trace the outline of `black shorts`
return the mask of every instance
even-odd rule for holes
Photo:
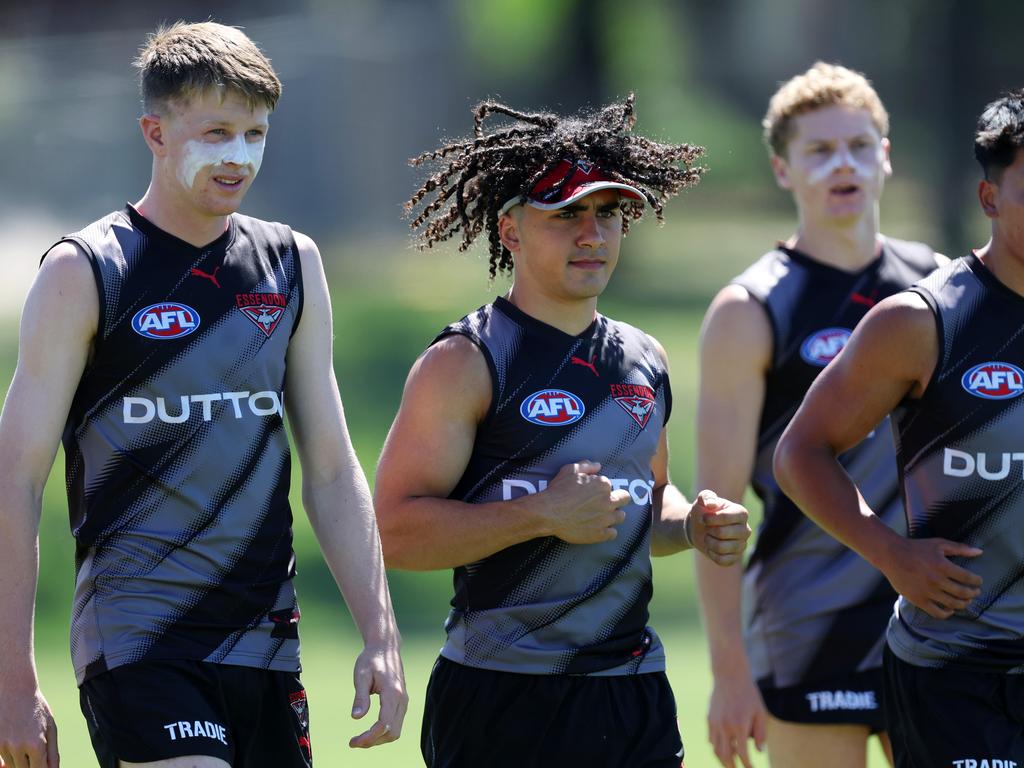
[[[190,755],[218,757],[235,768],[308,768],[312,765],[307,701],[298,674],[193,661],[156,661],[121,666],[88,679],[80,688],[80,703],[101,768],[118,768],[118,761],[149,762]]]
[[[680,768],[683,753],[674,699],[665,673],[618,676],[535,675],[501,672],[468,667],[440,657],[434,666],[427,689],[421,748],[427,768],[525,768],[584,766],[588,768]]]
[[[884,660],[889,731],[897,768],[933,768],[940,765],[955,768],[1024,768],[1024,675],[919,667],[903,661],[886,648]]]
[[[784,688],[771,687],[762,681],[759,686],[766,708],[771,715],[781,721],[805,724],[824,725],[865,725],[874,733],[885,730],[884,703],[883,698],[884,677],[881,668],[862,672],[856,672],[823,681]]]

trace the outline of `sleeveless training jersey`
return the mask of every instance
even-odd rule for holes
[[[448,638],[441,655],[468,666],[521,673],[617,675],[663,671],[664,651],[655,633],[647,627],[648,603],[652,593],[650,553],[653,475],[651,465],[671,404],[667,372],[655,346],[643,331],[600,315],[583,333],[573,337],[529,316],[501,297],[446,329],[437,338],[463,334],[480,346],[491,371],[493,388],[491,409],[480,425],[467,469],[449,498],[475,503],[507,500],[543,490],[562,466],[586,459],[602,462],[601,473],[632,496],[614,541],[576,546],[551,536],[524,542],[454,570],[455,593],[446,626]]]
[[[888,642],[894,653],[908,663],[926,667],[956,667],[969,670],[1024,673],[1024,456],[1024,309],[1024,298],[1000,283],[973,253],[948,265],[912,288],[928,302],[936,317],[940,358],[922,398],[906,401],[897,416],[898,455],[912,538],[940,537],[982,548],[983,554],[974,558],[952,558],[955,563],[983,577],[982,593],[965,609],[939,621],[900,598],[889,627]]]
[[[839,270],[784,246],[765,255],[735,280],[763,305],[773,328],[773,354],[761,416],[752,486],[763,503],[763,522],[744,577],[745,640],[754,679],[765,688],[786,688],[880,667],[884,630],[896,596],[879,572],[812,522],[780,491],[772,472],[772,458],[778,441],[817,375],[839,353],[856,324],[876,302],[909,286],[936,267],[934,252],[925,245],[885,238],[880,257],[856,273]],[[889,526],[905,531],[891,430],[886,421],[859,445],[839,457],[872,508]]]
[[[93,350],[75,395],[63,437],[71,524],[77,547],[77,579],[71,629],[72,657],[79,682],[115,666],[141,661],[187,659],[289,671],[298,670],[298,610],[292,583],[294,573],[289,502],[290,453],[283,420],[286,350],[301,313],[302,293],[297,249],[290,228],[234,214],[224,235],[199,249],[157,228],[129,206],[68,237],[89,255],[99,292],[99,322]]]

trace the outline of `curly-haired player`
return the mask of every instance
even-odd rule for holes
[[[421,744],[427,766],[680,766],[682,750],[662,645],[647,623],[651,583],[650,554],[671,554],[694,546],[719,564],[737,562],[749,533],[746,510],[705,491],[693,505],[668,481],[665,425],[672,405],[665,352],[647,333],[597,313],[596,304],[615,267],[625,226],[649,205],[660,215],[667,199],[699,180],[698,147],[657,143],[633,134],[633,97],[625,102],[570,119],[547,113],[527,114],[490,101],[476,108],[476,134],[412,160],[440,166],[408,203],[427,249],[460,233],[464,250],[486,231],[493,273],[511,269],[514,281],[508,293],[444,329],[414,365],[378,468],[375,496],[386,559],[392,567],[420,570],[455,568],[455,593],[446,626],[448,638],[430,679]],[[488,132],[485,124],[489,116],[504,116],[509,122]]]

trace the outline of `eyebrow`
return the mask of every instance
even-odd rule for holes
[[[236,121],[211,119],[202,121],[206,127],[233,127],[237,125]],[[265,130],[269,128],[269,122],[259,122],[249,126],[246,130],[254,128],[259,128]]]
[[[587,206],[580,203],[573,203],[561,208],[552,210],[554,213],[567,212],[579,212],[587,210]],[[596,209],[600,212],[604,212],[614,210],[620,208],[620,202],[617,200],[601,205]]]

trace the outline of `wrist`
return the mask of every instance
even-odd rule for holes
[[[691,521],[693,514],[693,508],[691,507],[683,520],[682,533],[686,549],[696,549],[693,539],[692,532],[692,525]]]

